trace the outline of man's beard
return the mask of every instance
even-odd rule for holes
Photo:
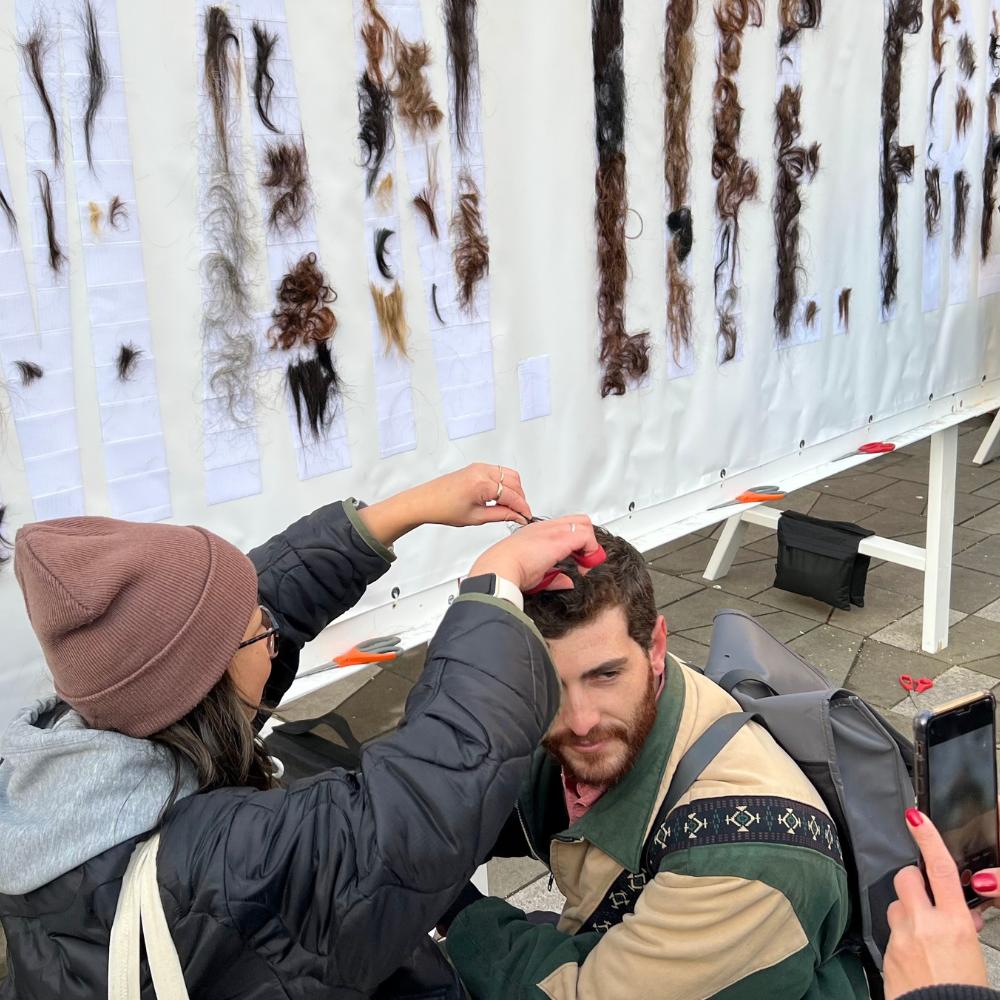
[[[566,730],[544,740],[543,745],[559,761],[568,777],[578,783],[603,786],[614,786],[631,770],[655,722],[657,710],[656,678],[651,672],[649,687],[627,724],[614,724],[596,727],[581,738]],[[613,740],[611,747],[599,754],[586,754],[573,750],[574,742],[594,743],[603,739]]]

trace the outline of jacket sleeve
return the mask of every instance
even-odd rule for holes
[[[472,905],[457,916],[447,939],[449,954],[472,997],[496,999],[514,997],[560,1000],[623,1000],[638,996],[670,995],[671,1000],[696,1000],[724,992],[728,1000],[754,1000],[767,995],[804,996],[810,991],[825,946],[833,950],[846,922],[846,904],[831,900],[829,893],[818,892],[803,904],[809,913],[800,912],[797,903],[763,881],[729,874],[711,876],[662,871],[643,890],[633,913],[602,935],[595,932],[570,935],[553,926],[530,924],[522,911],[493,898]],[[850,997],[860,995],[844,972],[832,969],[824,973],[830,988],[821,995]],[[815,890],[816,880],[800,870],[797,875]],[[825,934],[834,945],[819,944]],[[795,868],[795,860],[787,855],[789,868]]]
[[[534,750],[559,706],[559,685],[544,643],[528,619],[506,602],[469,594],[454,601],[431,644],[426,669],[408,698],[404,718],[396,732],[365,747],[358,773],[333,771],[288,788],[247,796],[234,815],[224,848],[225,890],[227,911],[247,943],[274,965],[303,962],[322,983],[344,985],[366,995],[404,961],[454,899],[495,840],[514,803]]]
[[[910,992],[900,997],[899,1000],[1000,1000],[1000,991],[982,987],[963,985],[943,985],[941,986],[932,986]]]
[[[361,520],[352,500],[327,505],[302,518],[248,554],[258,572],[258,589],[261,602],[276,615],[280,631],[279,651],[263,696],[265,705],[276,705],[294,680],[302,647],[335,619],[355,605],[369,585],[385,573],[395,557],[392,551],[377,541]]]

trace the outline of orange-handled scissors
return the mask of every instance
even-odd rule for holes
[[[334,658],[328,663],[297,673],[298,678],[310,676],[327,670],[350,666],[371,664],[394,660],[402,653],[401,638],[397,636],[384,636],[366,640]]]
[[[753,487],[729,501],[712,506],[707,510],[714,510],[736,505],[780,500],[786,495],[779,485],[763,485]]]

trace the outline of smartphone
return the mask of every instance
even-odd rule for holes
[[[935,710],[920,712],[914,721],[916,790],[918,806],[939,830],[958,867],[967,902],[971,906],[982,902],[971,886],[971,876],[982,869],[1000,867],[997,819],[997,780],[995,718],[996,700],[991,692],[984,691],[948,703]]]

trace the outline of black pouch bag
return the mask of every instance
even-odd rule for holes
[[[269,754],[279,759],[284,767],[283,781],[288,782],[309,777],[337,767],[342,767],[351,770],[356,769],[360,763],[361,745],[352,732],[346,719],[335,711],[331,711],[319,717],[277,726],[264,741]],[[342,741],[343,746],[323,734],[323,727],[328,727]]]
[[[836,608],[847,610],[852,604],[863,608],[865,585],[871,557],[858,554],[858,546],[863,538],[873,535],[874,531],[850,523],[825,520],[787,510],[780,517],[777,531],[778,541],[775,588],[825,601]]]

